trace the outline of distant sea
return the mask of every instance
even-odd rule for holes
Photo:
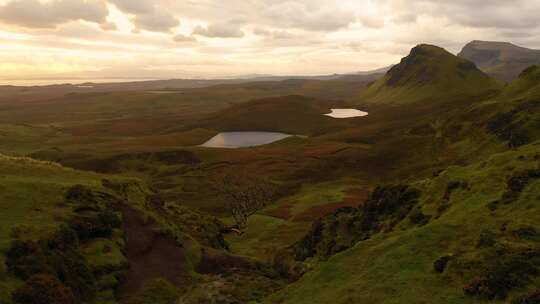
[[[99,79],[31,79],[27,80],[23,79],[7,80],[0,79],[0,85],[27,86],[41,86],[63,84],[72,84],[95,83],[111,83],[128,82],[143,81],[160,80],[158,79],[149,79],[133,78],[135,79],[127,78],[110,78],[112,79],[104,78]]]

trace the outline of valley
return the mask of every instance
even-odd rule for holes
[[[492,77],[488,63],[475,65],[465,51],[459,57],[435,45],[420,44],[386,73],[343,75],[321,79],[272,79],[212,81],[167,81],[34,87],[0,87],[0,304],[18,304],[40,287],[61,300],[52,303],[168,304],[175,303],[337,303],[537,303],[540,275],[540,66],[531,64],[512,77]]]

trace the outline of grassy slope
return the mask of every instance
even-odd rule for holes
[[[538,164],[537,156],[540,152],[539,144],[532,144],[518,150],[497,154],[485,161],[466,167],[451,167],[436,178],[417,181],[412,185],[424,191],[421,198],[422,210],[425,214],[433,215],[444,194],[448,182],[457,180],[469,182],[470,190],[459,190],[451,197],[449,210],[439,218],[420,228],[410,227],[405,223],[393,232],[378,235],[369,240],[358,243],[355,247],[333,257],[328,261],[322,263],[298,282],[270,298],[267,303],[456,303],[470,303],[477,302],[474,298],[464,296],[462,289],[466,282],[452,273],[440,275],[433,271],[433,261],[446,254],[470,253],[476,251],[476,243],[482,230],[498,231],[503,223],[508,223],[508,229],[516,229],[525,225],[540,229],[540,204],[537,199],[540,192],[540,180],[536,180],[528,185],[518,200],[493,212],[487,208],[487,204],[500,198],[505,188],[506,178],[521,170],[535,168]]]
[[[79,171],[62,167],[58,164],[38,161],[27,158],[17,158],[0,155],[0,219],[2,223],[0,230],[0,302],[9,303],[9,292],[21,282],[6,273],[4,255],[15,233],[19,238],[28,239],[38,239],[47,236],[54,231],[73,214],[71,206],[63,204],[65,191],[70,187],[77,184],[84,185],[92,189],[109,192],[100,184],[105,175]],[[97,267],[104,263],[108,265],[117,265],[126,261],[119,251],[115,243],[104,240],[98,240],[86,245],[85,249],[88,254],[90,264]],[[130,200],[136,203],[143,203],[144,193],[130,192]],[[106,242],[113,246],[111,252],[105,254],[100,250],[104,246],[99,246],[98,242]],[[127,181],[123,178],[106,177],[113,181]]]
[[[315,263],[315,270],[281,292],[268,299],[268,303],[467,303],[479,302],[475,297],[465,297],[463,287],[471,278],[471,274],[457,275],[450,264],[450,271],[442,275],[433,271],[433,262],[444,255],[455,255],[465,259],[478,258],[483,252],[476,247],[481,232],[487,230],[503,235],[501,228],[505,224],[508,231],[516,231],[523,227],[531,227],[538,232],[540,228],[540,180],[534,178],[516,200],[491,212],[487,204],[500,199],[507,186],[507,179],[517,172],[540,167],[540,134],[537,123],[540,115],[537,105],[540,97],[540,68],[531,69],[509,85],[495,98],[477,103],[454,113],[441,122],[436,131],[445,140],[455,137],[443,153],[460,155],[468,166],[451,166],[436,177],[426,178],[410,177],[413,186],[423,191],[420,201],[422,212],[427,215],[435,215],[442,201],[449,182],[459,181],[468,183],[468,189],[460,189],[450,196],[450,208],[439,218],[422,227],[415,227],[405,220],[393,232],[379,234],[319,264]],[[499,140],[486,128],[500,113],[513,113],[501,126],[506,129],[527,134],[530,143],[515,150],[508,149],[507,142]],[[530,246],[537,248],[538,244],[528,245],[511,233],[501,239],[501,246]],[[538,277],[527,286],[511,293],[509,299],[539,285]],[[452,131],[457,121],[460,125],[461,132]],[[423,162],[419,159],[413,162]]]
[[[468,61],[455,56],[441,48],[429,45],[420,45],[412,49],[411,54],[403,59],[400,64],[393,67],[385,76],[374,83],[358,97],[357,103],[378,105],[383,104],[408,104],[421,101],[436,103],[437,102],[453,100],[462,100],[468,98],[481,96],[491,91],[499,89],[500,84],[483,73]]]
[[[230,244],[233,252],[238,254],[255,257],[264,260],[270,260],[276,252],[294,243],[310,230],[312,222],[322,215],[344,206],[357,207],[368,191],[368,186],[359,179],[340,179],[335,181],[303,185],[299,192],[281,199],[249,219],[249,228],[242,236],[231,234],[227,236],[227,240]]]
[[[307,135],[320,134],[339,129],[348,125],[352,120],[338,120],[323,115],[330,112],[330,108],[340,106],[334,101],[327,101],[296,95],[291,95],[275,98],[271,98],[256,100],[233,106],[212,115],[211,117],[196,124],[196,126],[209,129],[215,129],[223,131],[271,131]]]

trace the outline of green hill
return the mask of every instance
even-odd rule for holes
[[[169,94],[142,93],[60,94],[33,101],[23,94],[0,98],[6,109],[0,135],[0,150],[54,162],[0,155],[0,303],[17,304],[52,303],[192,304],[207,303],[496,303],[526,304],[537,303],[540,272],[540,68],[532,65],[506,86],[484,74],[472,63],[435,46],[420,45],[362,94],[364,81],[288,81],[224,85]],[[234,228],[230,197],[220,188],[227,177],[236,175],[247,183],[262,176],[273,193],[271,201],[250,217],[245,232]],[[243,149],[212,149],[180,146],[195,145],[221,131],[253,131],[257,130],[304,134],[309,138],[292,138],[269,145]],[[348,107],[365,104],[371,115],[352,119],[334,119],[323,115],[331,108]],[[237,186],[238,200],[251,201],[253,194]],[[65,111],[65,105],[74,111],[76,118]],[[345,97],[352,104],[336,100]]]
[[[22,157],[11,157],[0,155],[0,221],[0,303],[118,303],[170,303],[165,301],[180,297],[180,288],[193,290],[186,297],[187,303],[194,303],[209,285],[227,286],[229,301],[247,302],[277,289],[283,283],[270,267],[260,262],[226,253],[228,245],[222,237],[223,224],[217,219],[180,205],[166,203],[140,181],[136,179],[80,171],[63,167],[55,163],[39,161]],[[231,268],[241,272],[232,276]]]
[[[400,63],[391,68],[384,77],[375,82],[357,99],[358,103],[374,105],[389,104],[406,104],[421,101],[428,101],[433,103],[445,101],[460,100],[483,96],[499,89],[500,84],[483,73],[471,62],[457,57],[443,49],[438,47],[424,44],[414,47],[408,56],[402,59]]]
[[[289,95],[280,97],[259,99],[244,103],[232,106],[222,111],[215,113],[208,118],[197,123],[195,127],[214,129],[222,131],[274,131],[294,134],[307,135],[319,134],[337,130],[347,125],[350,120],[341,120],[331,118],[323,115],[331,112],[329,108],[338,107],[342,102],[324,100],[297,95]]]
[[[417,192],[413,195],[390,188],[380,188],[366,204],[374,204],[375,209],[346,209],[328,216],[314,227],[312,234],[301,244],[306,252],[323,258],[327,252],[342,252],[315,266],[314,270],[286,289],[270,298],[267,303],[472,303],[489,300],[493,303],[503,303],[534,291],[540,282],[540,204],[538,197],[540,191],[539,146],[532,144],[513,151],[497,154],[487,160],[464,167],[450,167],[436,177],[414,181],[405,186]],[[351,239],[360,240],[350,249],[343,250],[351,245]]]
[[[536,303],[540,284],[540,171],[540,69],[534,65],[521,73],[520,77],[504,88],[499,94],[455,111],[441,120],[432,133],[446,143],[438,156],[451,155],[458,158],[463,165],[453,165],[430,176],[409,175],[408,179],[396,180],[394,184],[379,186],[359,208],[344,208],[327,215],[314,223],[310,233],[285,251],[284,256],[314,268],[298,281],[267,299],[267,303],[508,303],[516,304]],[[420,155],[414,162],[421,162]]]
[[[75,221],[88,224],[89,229],[98,229],[98,221],[106,216],[111,219],[116,218],[117,213],[108,213],[107,204],[116,202],[121,199],[110,189],[105,188],[102,184],[104,176],[65,168],[53,163],[36,161],[28,158],[17,158],[0,155],[0,166],[2,191],[0,195],[1,220],[0,235],[0,291],[0,303],[10,303],[10,293],[18,288],[35,272],[40,273],[44,272],[51,273],[56,271],[25,270],[24,253],[14,254],[14,241],[31,246],[37,246],[37,241],[52,243],[55,238],[65,231],[63,227],[72,223],[75,227]],[[86,299],[93,297],[99,298],[105,301],[110,300],[113,289],[118,282],[116,278],[126,267],[128,261],[122,253],[121,237],[118,233],[119,226],[113,222],[101,222],[100,232],[94,237],[85,237],[85,241],[80,245],[69,245],[73,260],[87,272],[73,273],[73,280],[78,280],[82,277],[86,277],[84,284],[73,281],[63,283],[74,288],[89,289],[89,294],[75,294]],[[135,186],[137,181],[118,178],[107,180],[111,184],[126,183],[126,198],[131,200],[134,204],[143,203],[145,194],[143,189],[139,190]],[[67,198],[67,193],[76,194],[78,188],[96,192],[92,204],[84,206]],[[37,257],[32,258],[30,254],[29,259],[35,259],[34,268],[45,267],[49,262],[39,262]],[[94,276],[91,270],[108,268],[110,271]],[[46,250],[48,255],[56,254],[57,250],[52,247]],[[58,257],[48,256],[47,259],[61,259],[67,264],[68,260]],[[83,233],[83,226],[77,225],[81,229],[76,232]],[[91,223],[97,224],[93,228]]]

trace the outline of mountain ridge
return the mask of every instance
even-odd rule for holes
[[[392,67],[385,76],[373,83],[360,97],[361,101],[370,104],[400,104],[416,102],[424,100],[448,100],[460,97],[481,95],[493,90],[497,90],[500,86],[497,82],[481,71],[472,62],[454,55],[442,48],[427,44],[420,44],[411,49],[410,54],[402,59],[400,63]]]
[[[509,42],[490,41],[474,40],[463,47],[458,56],[469,60],[473,62],[482,70],[491,76],[502,81],[509,82],[517,78],[521,72],[530,66],[540,63],[540,50],[538,50],[522,47]]]

